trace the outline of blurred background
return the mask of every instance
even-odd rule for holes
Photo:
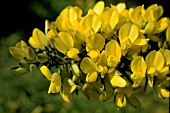
[[[136,109],[128,105],[124,108],[118,110],[113,103],[113,99],[106,102],[94,101],[90,101],[81,94],[72,101],[74,102],[68,103],[64,102],[59,95],[48,94],[49,81],[42,76],[39,70],[25,74],[21,75],[16,75],[13,71],[9,70],[9,67],[14,66],[16,63],[15,59],[12,58],[8,51],[8,48],[15,45],[18,41],[23,40],[27,41],[32,34],[32,30],[36,27],[44,31],[44,23],[46,18],[50,21],[54,21],[59,14],[66,6],[71,5],[77,5],[82,9],[84,14],[86,14],[87,10],[92,7],[99,0],[36,0],[6,0],[1,2],[0,13],[1,14],[0,19],[0,68],[0,113],[80,113],[78,112],[85,113],[122,113],[169,113],[169,100],[165,100],[161,99],[152,91],[148,91],[144,94],[138,95],[142,105],[141,107]],[[151,5],[156,3],[163,6],[164,10],[163,16],[170,17],[169,8],[170,4],[169,0],[104,0],[106,5],[107,6],[111,4],[116,4],[120,2],[126,2],[127,8],[134,7],[144,4],[146,8]]]

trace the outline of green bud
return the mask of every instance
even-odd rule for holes
[[[25,55],[26,56],[24,51],[22,49],[15,47],[9,47],[9,51],[11,55],[15,58],[20,60],[24,59]]]
[[[26,58],[29,60],[34,60],[36,56],[35,52],[34,51],[31,47],[28,46],[26,54]]]
[[[21,61],[17,62],[17,65],[22,68],[27,68],[28,67],[28,63],[24,60],[19,60]]]
[[[34,64],[30,64],[29,66],[29,70],[32,72],[36,70],[37,68],[38,67]]]
[[[26,68],[22,68],[20,67],[15,70],[16,74],[22,74],[28,72],[28,69]]]
[[[37,53],[36,59],[38,62],[43,63],[48,61],[48,56],[47,55],[43,53],[39,53],[38,55]]]

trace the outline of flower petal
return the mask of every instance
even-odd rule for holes
[[[114,75],[110,80],[111,83],[113,87],[125,87],[127,85],[126,80],[121,77],[122,76]]]
[[[86,82],[92,83],[96,81],[98,76],[98,73],[95,71],[91,72],[89,72],[86,77]]]
[[[146,57],[146,62],[148,69],[152,67],[153,68],[157,69],[158,71],[163,67],[164,63],[165,62],[164,57],[160,51],[156,51],[154,50],[150,52]]]
[[[45,65],[44,65],[40,67],[40,70],[45,77],[49,80],[51,80],[52,76],[51,72],[50,71]]]
[[[117,93],[116,96],[116,105],[119,107],[124,107],[126,104],[126,98],[124,94],[122,93]]]
[[[87,74],[88,73],[93,71],[97,71],[97,66],[94,61],[93,62],[90,58],[86,57],[81,61],[80,66],[81,70],[85,73]]]
[[[97,2],[93,8],[93,12],[94,10],[97,14],[101,14],[103,12],[104,8],[104,2],[102,1],[98,1],[100,2]]]
[[[139,57],[135,57],[132,61],[130,66],[131,66],[132,73],[133,72],[140,72],[145,74],[146,70],[146,64],[143,58],[144,57],[137,56]]]
[[[73,38],[72,37],[69,33],[65,32],[61,32],[57,35],[59,35],[59,38],[56,38],[54,44],[58,51],[59,51],[65,54],[69,49],[73,48],[74,44]]]
[[[107,56],[112,55],[116,57],[117,57],[118,60],[120,60],[121,54],[121,49],[117,41],[113,40],[112,40],[107,43],[105,48]]]
[[[36,27],[33,31],[32,37],[30,37],[29,42],[31,45],[32,46],[35,48],[39,48],[43,49],[45,48],[43,47],[48,45],[48,41],[44,33],[37,28]]]

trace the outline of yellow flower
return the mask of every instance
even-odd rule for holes
[[[90,15],[86,15],[81,21],[81,23],[80,21],[82,28],[83,26],[83,34],[87,37],[91,36],[91,32],[90,34],[91,30],[95,32],[96,34],[98,32],[101,26],[101,20],[97,15],[89,14]]]
[[[97,2],[93,8],[93,10],[97,15],[98,13],[98,15],[102,13],[104,9],[104,5],[105,5],[103,1],[98,1],[100,2]]]
[[[29,42],[31,45],[32,46],[35,48],[44,49],[46,49],[43,47],[47,46],[46,47],[48,46],[48,41],[44,33],[37,28],[36,28],[33,30],[32,37],[30,37]]]
[[[156,26],[156,22],[154,21],[148,21],[148,22],[143,30],[140,30],[141,33],[146,34],[152,34],[155,30]]]
[[[79,22],[81,19],[82,12],[80,8],[76,7],[69,6],[63,10],[60,14],[58,18],[56,20],[57,26],[60,31],[66,31],[72,33],[70,34],[74,33],[75,30],[81,31],[82,30],[81,26]]]
[[[98,76],[97,70],[97,66],[94,61],[93,62],[90,58],[87,57],[83,58],[83,59],[80,64],[80,67],[82,71],[86,74],[87,74],[86,77],[86,82],[91,82],[89,83],[95,82]]]
[[[145,76],[146,68],[146,64],[143,58],[144,57],[138,56],[136,57],[132,60],[132,61],[130,65],[131,67],[131,69],[133,73],[132,72],[131,77],[134,81],[133,85],[131,86],[134,87],[138,87],[141,83],[143,79]]]
[[[120,13],[126,9],[126,4],[124,3],[119,3],[116,5],[116,9],[117,8],[119,13]]]
[[[137,26],[135,24],[128,23],[124,24],[120,29],[119,34],[119,39],[121,44],[125,42],[129,39],[132,44],[135,40],[136,40],[139,35],[139,31]]]
[[[52,74],[49,69],[45,66],[44,65],[40,67],[40,69],[42,73],[47,79],[51,81],[50,86],[48,92],[49,93],[57,93],[61,91],[61,87],[62,83],[61,84],[61,79],[60,75],[56,72]]]
[[[143,17],[145,13],[144,4],[143,6],[139,6],[134,9],[132,8],[130,8],[128,12],[130,20],[135,24],[138,25],[139,28],[142,28],[144,25],[146,21],[144,21]]]
[[[112,40],[108,42],[105,47],[106,55],[108,56],[107,61],[107,65],[110,67],[114,67],[119,63],[121,56],[121,49],[118,43],[116,42],[118,41]]]
[[[160,51],[159,51],[154,50],[150,52],[146,57],[147,71],[147,73],[152,75],[156,73],[158,71],[159,72],[163,67],[165,62],[164,57]]]
[[[109,26],[111,29],[112,30],[113,30],[118,22],[119,20],[119,13],[116,7],[115,6],[111,6],[113,7],[103,12],[101,16],[102,27],[105,26],[104,29],[108,28]],[[112,32],[110,30],[108,31]]]
[[[158,4],[154,4],[150,6],[146,9],[146,11],[144,17],[145,21],[156,21],[157,20],[162,16],[163,12],[163,7],[161,6],[156,5]]]
[[[157,23],[156,22],[156,27],[154,31],[154,34],[160,33],[165,30],[168,26],[168,18],[166,17],[162,17],[164,18],[159,19]]]
[[[117,93],[116,96],[116,104],[118,107],[122,107],[126,106],[126,100],[127,102],[125,95],[122,93]]]
[[[86,39],[86,44],[87,42],[86,47],[86,51],[89,52],[90,50],[94,50],[97,51],[97,50],[101,51],[103,48],[105,44],[105,40],[103,36],[99,34],[95,34],[94,36],[88,37]]]
[[[162,86],[158,86],[157,89],[159,96],[163,98],[169,98],[170,97],[170,93],[166,88]]]
[[[156,91],[157,92],[159,97],[164,98],[169,98],[170,96],[170,90],[169,92],[168,88],[170,84],[169,85],[170,79],[170,77],[165,77],[167,78],[160,79],[156,79],[155,82],[155,87],[154,87]]]
[[[116,97],[116,104],[118,107],[122,107],[126,106],[127,101],[127,97],[130,97],[131,96],[133,91],[132,87],[128,86],[129,87],[120,88],[116,88],[114,92],[114,93]]]
[[[125,87],[127,84],[126,80],[120,76],[122,75],[119,71],[115,70],[114,71],[108,74],[110,81],[111,85],[114,87]]]
[[[164,67],[165,61],[163,54],[159,51],[154,50],[150,52],[146,57],[147,70],[148,76],[148,85],[149,83],[150,87],[153,87],[153,84],[154,76],[161,77],[165,75],[163,74],[166,74],[169,69],[166,68],[168,67]]]
[[[75,48],[73,48],[74,46],[74,41],[72,37],[69,33],[65,32],[62,32],[58,33],[58,35],[60,37],[56,38],[55,39],[54,46],[55,46],[57,50],[64,54],[65,54],[70,58],[72,58],[76,60],[79,60],[79,57],[77,55],[79,52],[79,50]]]

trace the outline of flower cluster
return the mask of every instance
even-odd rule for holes
[[[163,7],[156,4],[154,4],[145,9],[144,5],[134,8],[126,9],[126,5],[122,3],[108,7],[105,6],[103,1],[99,1],[93,8],[88,10],[88,13],[84,16],[82,16],[82,10],[78,7],[68,6],[63,10],[54,22],[45,21],[45,34],[37,28],[34,29],[32,35],[29,39],[30,47],[23,41],[17,43],[14,47],[10,47],[9,50],[12,56],[19,60],[17,66],[10,68],[15,70],[16,73],[22,73],[36,70],[38,67],[42,73],[50,82],[48,93],[60,93],[63,99],[68,102],[71,101],[72,94],[81,91],[90,99],[98,99],[102,101],[105,101],[113,97],[117,107],[124,107],[128,101],[133,107],[139,107],[140,103],[136,96],[139,89],[143,89],[144,92],[147,86],[147,85],[155,91],[161,98],[169,98],[170,62],[170,20],[165,17],[161,17],[163,13]]]

